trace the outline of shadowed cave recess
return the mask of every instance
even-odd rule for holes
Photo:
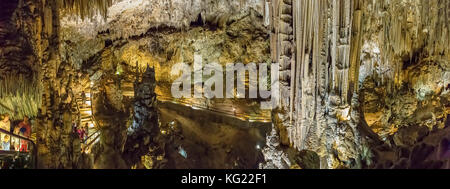
[[[0,168],[92,169],[366,169],[450,169],[450,20],[450,0],[444,0],[143,0],[6,0],[0,4],[0,95],[1,131]],[[236,85],[231,89],[224,87],[224,93],[232,92],[232,98],[174,97],[172,85],[180,78],[180,73],[174,75],[172,67],[184,62],[193,72],[184,79],[192,88],[191,93],[204,92],[210,76],[203,71],[199,83],[195,82],[197,61],[202,65],[214,63],[224,67],[219,77],[228,78],[225,68],[228,63],[269,65],[271,71],[276,65],[279,72],[277,79],[271,75],[258,81],[276,82],[280,87],[270,89],[279,94],[274,109],[263,109],[260,104],[268,99],[249,97],[251,73],[244,74],[246,94],[238,95]],[[32,125],[29,130],[22,125]],[[22,122],[27,116],[31,120]]]

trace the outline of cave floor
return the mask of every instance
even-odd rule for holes
[[[242,120],[253,122],[271,122],[271,111],[267,110],[261,109],[261,99],[235,98],[218,98],[208,99],[204,97],[202,98],[174,98],[171,93],[169,85],[163,84],[157,84],[155,91],[158,96],[158,101],[168,102],[172,102],[177,104],[188,105],[195,109],[206,109],[229,116],[235,117]]]
[[[256,122],[244,124],[243,121],[234,117],[221,114],[213,111],[201,109],[193,109],[190,107],[169,102],[160,102],[158,105],[161,125],[174,124],[179,125],[181,136],[175,138],[170,144],[166,144],[165,153],[168,160],[165,168],[173,168],[177,169],[192,168],[245,168],[257,168],[259,163],[263,161],[263,157],[260,149],[264,146],[266,134],[270,127],[271,123]],[[180,152],[180,148],[186,152],[185,157]]]

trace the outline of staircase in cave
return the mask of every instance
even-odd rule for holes
[[[134,97],[134,87],[132,82],[122,82],[121,86],[122,94],[123,96],[128,97]]]
[[[99,127],[97,123],[93,114],[93,106],[91,92],[91,87],[89,83],[88,83],[84,85],[84,89],[81,93],[74,94],[75,98],[75,103],[73,103],[74,108],[79,112],[79,118],[80,124],[78,128],[80,128],[86,125],[88,126],[88,131],[87,136],[88,136],[86,140],[82,146],[82,151],[86,153],[90,153],[91,148],[93,144],[99,141],[100,133]],[[85,96],[83,100],[83,92],[84,90]]]

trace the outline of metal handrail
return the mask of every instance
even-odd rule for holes
[[[99,128],[100,127],[94,115],[94,111],[92,105],[93,107],[93,96],[92,89],[93,88],[89,87],[90,97],[89,97],[91,102],[89,106],[87,107],[89,107],[91,111],[91,115],[90,116],[92,121],[93,121],[97,128],[98,129],[86,138],[87,139],[82,140],[83,143],[87,141],[95,135],[100,131]],[[80,107],[79,106],[77,100],[79,99],[77,96],[76,101],[76,107],[79,114],[81,115]],[[96,135],[98,136],[93,139],[93,140],[86,145],[86,148],[83,149],[83,151],[95,141],[100,135]],[[83,101],[82,103],[84,103]]]
[[[232,113],[228,111],[215,108],[211,107],[207,107],[203,106],[203,104],[194,102],[186,103],[182,100],[184,99],[178,99],[174,100],[174,98],[163,96],[158,95],[158,100],[162,102],[170,102],[178,104],[180,104],[197,108],[202,109],[208,110],[212,112],[224,114],[228,116],[234,117],[238,119],[245,120],[243,121],[262,122],[271,121],[271,119],[262,117],[254,118],[255,117],[251,118],[248,114],[242,113],[237,113],[239,112],[233,113],[235,112]]]
[[[84,140],[82,141],[84,142],[91,138],[91,137],[99,132],[99,130],[97,130],[90,135]]]
[[[94,134],[100,131],[100,126],[95,116],[94,107],[93,109],[94,99],[93,97],[94,95],[92,91],[92,88],[90,88],[90,98],[91,102],[90,105],[92,120],[95,124],[97,128],[97,131],[92,134]]]
[[[16,134],[10,132],[0,128],[0,133],[3,133],[11,136],[14,137],[19,138],[19,139],[27,141],[32,144],[32,152],[34,163],[35,168],[37,168],[37,147],[33,140],[30,139]],[[12,139],[11,137],[9,138]]]
[[[93,144],[100,136],[101,135],[96,133],[99,133],[100,131],[100,126],[97,121],[95,117],[95,115],[93,107],[94,100],[93,99],[94,93],[93,95],[92,89],[90,86],[90,100],[91,102],[89,108],[90,106],[91,112],[91,116],[92,120],[95,124],[97,128],[98,129],[82,142],[85,142],[94,135],[96,134],[97,134],[97,136],[91,141],[87,144],[86,143],[86,147],[83,150],[83,152]]]
[[[90,88],[90,99],[91,101],[90,106],[92,119],[95,124],[98,128],[97,131],[99,131],[99,128],[100,126],[97,121],[95,117],[95,115],[93,107],[94,102],[93,97],[94,95],[92,91],[92,88]]]
[[[86,143],[86,148],[82,149],[85,150],[93,144],[100,136],[100,134],[98,134],[92,141],[87,144]]]

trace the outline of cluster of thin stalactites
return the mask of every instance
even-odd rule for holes
[[[60,3],[62,10],[63,8],[64,13],[77,15],[81,17],[82,19],[91,18],[99,14],[100,15],[105,19],[107,18],[107,12],[108,8],[112,6],[114,0],[65,0]]]
[[[38,105],[40,105],[42,100],[41,92],[40,91],[41,89],[38,82],[37,76],[33,76],[32,78],[22,75],[15,76],[13,75],[5,75],[0,81],[0,113],[9,113],[11,119],[22,119],[24,115],[32,116],[33,117],[37,115]]]

